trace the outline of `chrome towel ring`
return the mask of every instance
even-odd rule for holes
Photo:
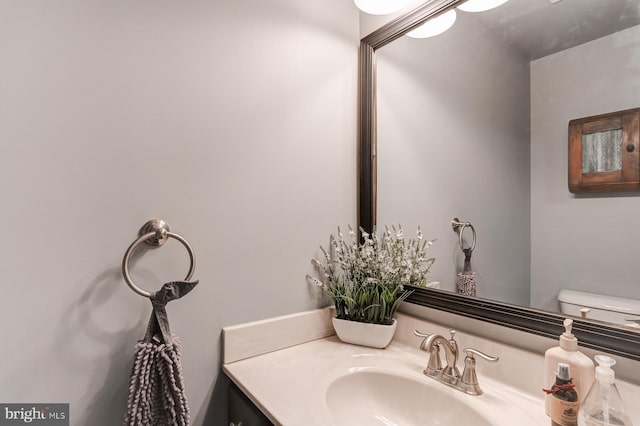
[[[463,243],[463,234],[466,227],[470,228],[472,232],[472,243],[469,249],[471,252],[475,249],[476,243],[476,233],[475,229],[471,223],[467,221],[468,222],[461,222],[459,218],[454,218],[451,222],[452,227],[455,232],[459,234],[459,244],[462,251],[466,250],[465,249]]]
[[[122,270],[123,276],[126,282],[131,289],[138,294],[145,297],[151,298],[153,294],[138,287],[133,281],[129,273],[128,264],[130,258],[134,250],[143,242],[153,247],[160,247],[170,238],[174,238],[183,244],[189,254],[190,260],[190,264],[189,269],[184,281],[188,281],[192,277],[195,267],[195,256],[193,250],[187,241],[181,236],[170,231],[168,224],[164,221],[159,219],[155,219],[147,222],[139,231],[139,238],[130,245],[125,253],[122,264]]]

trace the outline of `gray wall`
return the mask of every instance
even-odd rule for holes
[[[556,297],[559,289],[566,288],[640,299],[637,270],[637,254],[638,236],[635,218],[640,207],[640,196],[636,193],[596,195],[573,195],[567,189],[567,142],[568,122],[572,119],[632,108],[640,107],[640,25],[542,59],[531,62],[531,171],[532,261],[531,266],[532,306],[555,310],[557,306]]]
[[[529,304],[529,75],[528,62],[509,47],[503,44],[465,14],[460,13],[456,24],[441,36],[419,40],[403,37],[378,51],[378,225],[402,224],[408,236],[421,224],[426,238],[438,238],[430,253],[437,258],[430,279],[441,281],[444,289],[455,290],[457,271],[461,270],[464,258],[450,224],[453,217],[471,221],[477,229],[477,246],[472,259],[472,267],[478,275],[478,295],[519,304]],[[464,232],[470,240],[471,232]]]
[[[312,258],[338,224],[356,223],[356,119],[358,12],[350,1],[301,2],[297,0],[259,1],[65,1],[5,0],[0,5],[0,138],[4,147],[0,161],[1,224],[0,269],[3,279],[0,316],[3,344],[0,378],[0,402],[70,402],[73,425],[119,425],[124,412],[131,361],[136,340],[143,338],[151,304],[127,288],[120,274],[121,257],[143,223],[158,216],[191,242],[198,258],[195,276],[202,282],[189,296],[168,306],[172,331],[182,338],[184,373],[194,424],[226,424],[224,380],[220,371],[221,327],[304,310],[320,305],[304,281]],[[145,253],[131,265],[134,279],[151,291],[166,281],[184,278],[188,257],[175,239],[160,250]]]

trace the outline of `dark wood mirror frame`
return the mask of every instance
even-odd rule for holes
[[[359,226],[370,232],[376,223],[376,166],[377,162],[376,149],[377,138],[376,131],[376,69],[375,56],[376,50],[395,40],[429,19],[464,2],[466,0],[433,0],[395,19],[362,39],[360,44],[359,59],[359,78],[358,191],[358,216]],[[411,286],[413,294],[408,298],[407,302],[456,314],[555,339],[563,332],[562,323],[564,316],[559,314],[475,297],[469,297],[450,292]],[[624,326],[616,326],[597,321],[574,318],[573,332],[585,347],[640,361],[640,332]]]

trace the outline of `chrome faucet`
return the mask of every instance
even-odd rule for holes
[[[475,361],[474,354],[490,362],[496,362],[500,358],[490,356],[475,349],[469,348],[463,349],[466,354],[463,373],[461,375],[457,367],[458,351],[457,343],[455,340],[455,330],[450,330],[450,338],[449,340],[438,334],[427,334],[414,330],[415,335],[424,338],[419,349],[429,352],[429,358],[427,366],[424,371],[425,375],[448,385],[468,394],[475,395],[481,395],[482,391],[478,383],[477,376],[475,370]],[[445,353],[446,367],[443,368],[440,356],[440,347],[444,348]]]
[[[437,377],[441,380],[451,384],[456,382],[461,375],[457,367],[458,351],[458,347],[454,338],[456,331],[450,330],[451,338],[448,340],[441,335],[435,334],[430,335],[421,333],[416,330],[414,332],[417,336],[425,338],[419,348],[430,353],[429,360],[427,367],[424,371],[424,374],[433,377]],[[446,363],[446,367],[442,368],[440,353],[440,347],[444,348]]]

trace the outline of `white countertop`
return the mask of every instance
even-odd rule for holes
[[[478,396],[467,395],[425,376],[422,372],[426,366],[427,354],[419,349],[421,339],[413,335],[413,329],[448,336],[447,327],[398,312],[398,328],[391,344],[385,349],[375,349],[342,343],[333,333],[331,325],[332,309],[325,308],[241,325],[224,328],[224,372],[274,424],[289,426],[333,425],[336,421],[327,403],[327,389],[338,378],[361,371],[384,372],[434,386],[472,408],[495,425],[549,425],[551,420],[544,413],[543,393],[544,355],[504,343],[479,337],[461,330],[455,335],[459,348],[471,347],[501,359],[495,363],[487,363],[479,359],[477,363],[478,380],[485,394]],[[634,402],[640,398],[640,386],[622,381],[616,381],[633,422],[639,424],[639,409]],[[426,400],[415,409],[428,410],[430,402]],[[462,359],[457,365],[462,371]]]
[[[332,316],[326,309],[288,317],[225,328],[225,362],[223,370],[274,424],[290,426],[333,425],[335,420],[327,404],[326,392],[332,382],[338,378],[354,372],[366,370],[386,372],[426,383],[470,406],[497,425],[520,425],[549,425],[549,420],[544,413],[543,393],[535,394],[530,389],[540,390],[535,382],[528,389],[515,386],[521,379],[505,380],[504,370],[515,367],[527,372],[541,367],[538,363],[526,365],[513,362],[513,358],[526,358],[520,350],[488,345],[470,335],[457,335],[460,347],[473,347],[491,354],[501,356],[502,367],[478,362],[479,383],[485,392],[479,396],[467,395],[425,376],[423,372],[427,361],[427,354],[418,349],[421,339],[412,335],[412,330],[417,328],[427,332],[445,333],[447,329],[401,313],[397,317],[399,324],[395,338],[386,349],[375,349],[342,343],[336,336],[329,336],[332,330],[326,325]],[[273,339],[284,340],[287,347],[279,349],[272,343]],[[296,324],[304,324],[311,332],[302,334]],[[418,410],[429,410],[429,401],[424,401]],[[315,340],[305,341],[303,336],[312,334]]]
[[[549,420],[544,413],[542,396],[534,396],[486,377],[479,377],[479,381],[486,393],[479,396],[471,396],[436,382],[422,374],[426,361],[426,353],[399,342],[394,342],[384,350],[367,348],[343,343],[333,336],[224,365],[225,372],[276,425],[332,425],[334,420],[326,402],[326,390],[335,379],[355,371],[366,369],[384,371],[393,368],[392,373],[432,382],[437,386],[441,386],[441,390],[469,404],[492,421],[496,425],[547,425]],[[415,409],[419,410],[429,410],[429,401],[424,401],[424,405]]]

